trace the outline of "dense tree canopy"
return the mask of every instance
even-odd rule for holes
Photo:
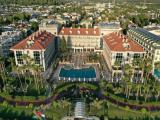
[[[0,0],[0,4],[2,5],[6,4],[4,5],[12,4],[27,5],[46,5],[44,4],[52,5],[50,4],[54,5],[58,5],[63,4],[63,1],[65,0]]]

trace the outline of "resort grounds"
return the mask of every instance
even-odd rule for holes
[[[82,54],[73,55],[69,54],[63,56],[59,56],[53,61],[52,68],[51,77],[47,80],[45,80],[49,82],[43,83],[41,80],[42,76],[36,72],[36,77],[33,76],[25,77],[20,74],[19,78],[15,79],[15,83],[18,80],[22,80],[22,83],[26,88],[25,83],[28,83],[28,88],[27,91],[21,92],[18,88],[21,89],[20,85],[18,85],[16,90],[10,88],[10,92],[6,92],[4,91],[0,93],[0,117],[5,120],[7,119],[11,120],[16,119],[21,120],[25,120],[32,119],[34,115],[34,111],[38,109],[43,111],[45,115],[47,120],[60,120],[66,116],[74,116],[74,109],[75,103],[77,99],[83,99],[86,104],[86,116],[95,116],[100,118],[100,120],[107,118],[110,120],[120,120],[124,119],[137,120],[143,119],[145,120],[160,119],[160,114],[159,89],[159,84],[156,80],[149,76],[150,81],[143,83],[137,83],[123,82],[125,83],[111,82],[110,79],[110,71],[109,71],[102,55],[98,54],[90,53],[92,54],[86,54],[86,56],[81,56]],[[87,81],[83,82],[78,78],[73,81],[71,76],[70,81],[66,79],[62,79],[59,77],[61,69],[66,66],[69,67],[67,70],[71,70],[73,66],[73,68],[80,69],[88,67],[93,67],[96,74],[96,80]],[[36,90],[37,86],[34,83],[35,79],[41,83]],[[7,80],[11,79],[10,76],[7,76]],[[82,76],[82,78],[88,76]],[[74,56],[74,59],[71,58]],[[30,82],[33,84],[29,84]],[[39,90],[39,92],[36,91]]]

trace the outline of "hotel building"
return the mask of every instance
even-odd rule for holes
[[[40,65],[43,67],[44,71],[48,68],[52,61],[55,53],[55,36],[52,34],[48,32],[44,31],[37,31],[31,35],[14,46],[11,49],[14,53],[16,65],[21,66],[25,64],[26,64],[26,62],[23,58],[23,55],[27,55],[31,58],[33,59],[35,64]]]
[[[130,28],[128,31],[127,35],[140,45],[144,48],[147,54],[147,57],[150,57],[153,61],[152,65],[153,67],[153,73],[154,71],[154,66],[156,62],[160,62],[160,36],[154,35],[156,34],[151,33],[144,29],[140,28]]]
[[[60,38],[64,37],[66,41],[68,49],[73,51],[76,52],[86,52],[88,51],[101,52],[101,46],[102,48],[100,37],[100,33],[98,28],[62,28],[59,34]]]
[[[105,35],[113,32],[117,32],[121,30],[123,28],[120,27],[120,23],[118,22],[108,22],[104,23],[99,23],[98,26],[100,30],[100,34],[103,35]]]
[[[137,43],[130,39],[118,32],[114,32],[107,35],[103,36],[103,55],[110,70],[112,74],[112,81],[117,81],[121,80],[121,78],[123,74],[123,67],[125,64],[129,64],[132,65],[132,61],[137,58],[143,58],[145,53],[144,48],[137,44]],[[132,81],[137,81],[138,77],[142,76],[141,75],[141,71],[140,70],[136,71],[135,69],[135,72],[132,78]],[[114,66],[116,62],[119,62],[120,64],[120,68],[118,69],[114,67]]]

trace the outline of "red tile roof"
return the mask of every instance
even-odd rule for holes
[[[85,35],[88,36],[86,35],[90,36],[88,35],[93,36],[100,36],[100,33],[98,28],[62,28],[59,34],[62,35]]]
[[[110,50],[115,51],[123,52],[127,51],[138,52],[144,52],[144,51],[143,47],[142,47],[132,40],[128,38],[124,35],[121,35],[123,34],[116,32],[112,32],[114,33],[110,33],[110,34],[103,37],[103,39],[106,43],[110,49]]]
[[[11,50],[18,49],[26,49],[39,50],[46,49],[49,44],[51,43],[54,38],[54,35],[48,32],[44,31],[38,31],[34,33],[28,37],[17,44],[11,48]]]

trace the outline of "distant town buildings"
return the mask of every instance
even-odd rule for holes
[[[31,35],[14,46],[11,49],[14,53],[16,65],[21,66],[26,64],[26,60],[22,57],[25,55],[30,58],[33,59],[34,64],[39,65],[43,67],[44,71],[48,68],[52,61],[55,53],[55,36],[52,34],[48,32],[44,31],[37,31]]]
[[[2,32],[2,35],[0,35],[0,54],[1,56],[6,58],[10,56],[11,53],[10,48],[11,47],[17,43],[22,39],[22,32],[20,31],[5,31],[7,32]]]

